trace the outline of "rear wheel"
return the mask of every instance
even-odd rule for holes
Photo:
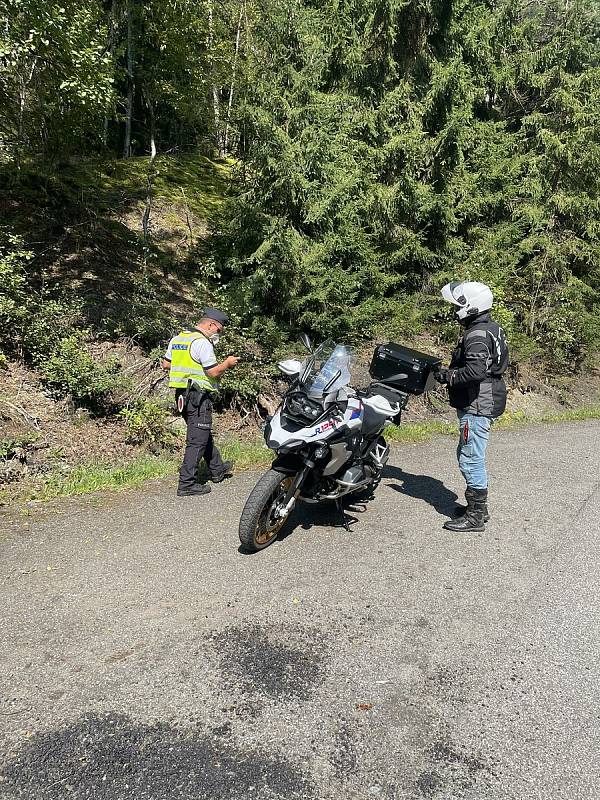
[[[240,519],[239,532],[240,543],[248,550],[254,552],[264,549],[272,543],[276,538],[289,516],[289,512],[281,517],[284,500],[294,480],[294,475],[287,475],[269,469],[260,479],[252,491],[245,505]]]

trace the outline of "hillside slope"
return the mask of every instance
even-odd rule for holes
[[[149,344],[160,335],[159,323],[170,314],[187,314],[193,310],[194,289],[204,276],[201,258],[202,243],[213,215],[221,206],[227,185],[230,167],[199,155],[159,156],[151,169],[147,158],[132,158],[125,161],[92,161],[75,164],[50,173],[24,172],[18,185],[5,184],[0,194],[0,211],[5,225],[21,237],[34,254],[27,268],[32,284],[67,291],[81,300],[84,319],[99,336],[138,335],[140,327]],[[147,236],[143,235],[143,218],[147,205],[149,209]]]
[[[40,492],[47,485],[93,463],[120,467],[146,458],[149,449],[158,460],[153,468],[161,475],[181,446],[177,423],[169,414],[170,393],[158,361],[163,345],[180,323],[193,317],[204,303],[213,301],[218,285],[206,238],[227,196],[232,164],[215,162],[201,155],[159,156],[151,169],[147,158],[78,162],[49,174],[24,170],[18,185],[5,182],[0,191],[0,210],[5,226],[30,254],[24,261],[22,292],[25,313],[15,317],[14,336],[0,350],[0,483],[5,499],[21,492]],[[226,388],[216,430],[237,440],[257,440],[259,419],[283,387],[274,376],[273,361],[298,347],[282,331],[264,330],[257,319],[257,329],[232,332],[221,347],[244,352],[246,362]],[[600,376],[597,370],[570,380],[550,381],[522,363],[511,370],[510,410],[536,416],[600,402]],[[409,404],[406,420],[453,419],[442,390]],[[433,332],[403,341],[422,350],[447,356],[448,346]],[[360,346],[356,383],[366,384],[373,341]],[[377,340],[395,337],[384,325]],[[150,210],[144,236],[144,213]]]

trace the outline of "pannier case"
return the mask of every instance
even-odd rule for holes
[[[431,390],[435,384],[433,370],[441,363],[440,359],[394,343],[390,342],[376,346],[370,366],[370,375],[377,380],[385,384],[405,392],[415,395]]]

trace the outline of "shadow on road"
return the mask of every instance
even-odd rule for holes
[[[430,476],[408,473],[398,467],[387,465],[383,471],[380,483],[367,493],[363,492],[355,498],[351,495],[344,498],[344,508],[347,520],[351,524],[359,521],[360,514],[366,511],[368,505],[382,485],[413,498],[427,502],[439,513],[446,516],[452,516],[458,497],[456,493],[445,486],[443,482]],[[291,534],[297,526],[307,531],[314,526],[343,527],[340,513],[333,502],[317,504],[299,503],[291,520],[279,536],[280,540]],[[389,479],[402,482],[400,484],[389,482]]]
[[[387,465],[383,471],[382,480],[390,479],[399,481],[402,483],[385,483],[386,486],[413,498],[423,500],[433,507],[438,513],[448,516],[452,516],[457,498],[457,494],[446,487],[443,482],[430,476],[413,474],[406,472],[398,467]]]
[[[374,498],[373,492],[363,493],[357,498],[344,498],[344,512],[345,520],[351,528],[350,532],[345,530],[341,514],[334,502],[311,503],[299,502],[271,547],[281,544],[299,529],[308,531],[314,527],[334,528],[345,534],[352,534],[355,530],[356,523],[360,523],[360,515],[367,510],[367,503]],[[254,555],[241,545],[237,551],[242,555]]]
[[[443,482],[430,476],[409,473],[397,467],[388,465],[384,468],[381,479],[382,484],[400,493],[428,503],[440,514],[449,517],[453,516],[458,495],[446,487]],[[345,532],[342,517],[334,502],[325,502],[317,504],[299,502],[273,544],[281,544],[299,528],[309,530],[315,526],[335,528]],[[345,519],[351,527],[350,533],[354,532],[356,523],[360,523],[360,515],[367,510],[368,503],[374,498],[380,483],[375,487],[354,497],[350,495],[344,498],[344,511]],[[238,552],[243,555],[251,555],[240,545]],[[390,483],[390,479],[401,483]]]

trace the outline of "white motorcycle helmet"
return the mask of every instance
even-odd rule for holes
[[[491,290],[487,285],[478,282],[467,281],[463,282],[454,282],[446,284],[441,291],[443,298],[447,301],[458,307],[456,314],[457,318],[461,321],[491,309],[493,302],[493,294]]]

